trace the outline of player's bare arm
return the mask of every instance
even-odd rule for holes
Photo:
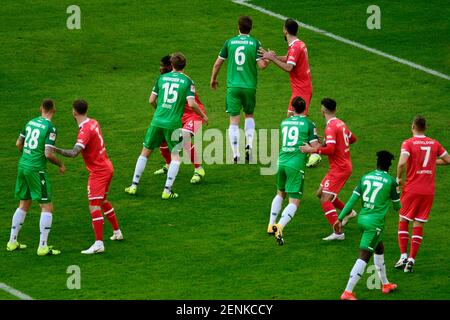
[[[399,161],[397,167],[397,182],[401,187],[403,184],[402,178],[406,167],[409,156],[408,154],[402,153],[400,156]]]
[[[278,57],[277,56],[274,51],[269,50],[262,54],[262,58],[271,61],[281,69],[287,72],[291,72],[294,67],[294,65],[288,63],[284,61],[283,61]]]
[[[196,103],[194,98],[189,98],[188,97],[187,102],[190,108],[191,107],[194,112],[200,116],[201,116],[204,121],[207,126],[208,124],[208,118],[204,112],[201,109],[197,103]]]
[[[260,60],[257,60],[257,64],[260,69],[264,69],[267,68],[268,64],[269,64],[269,60],[262,59],[258,59]]]
[[[55,148],[51,146],[46,146],[45,149],[45,156],[49,162],[59,167],[59,171],[63,174],[65,171],[65,167],[62,161],[55,156]]]
[[[25,137],[24,139],[24,137],[20,135],[16,141],[16,146],[20,152],[22,152],[24,144]]]
[[[450,155],[447,153],[439,159],[437,159],[436,164],[439,165],[450,165]]]
[[[267,61],[271,61],[268,59],[264,58],[264,54],[270,51],[271,53],[272,51],[275,55],[275,57],[274,58],[278,60],[283,62],[287,62],[287,56],[277,56],[275,52],[275,51],[268,49],[270,50],[265,50],[264,48],[260,48],[258,52],[261,56],[262,55],[264,60]]]
[[[212,89],[216,89],[218,86],[217,76],[218,76],[220,70],[222,65],[225,60],[219,57],[220,58],[217,58],[213,66],[211,78],[210,85]]]
[[[75,144],[73,148],[74,149],[68,149],[54,148],[54,151],[59,154],[66,157],[74,158],[78,156],[81,152],[83,148],[80,145],[76,144]]]
[[[149,102],[152,106],[156,108],[157,102],[157,95],[154,93],[152,93],[149,98]]]

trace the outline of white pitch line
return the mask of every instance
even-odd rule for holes
[[[33,298],[13,288],[9,286],[4,283],[0,283],[0,289],[1,289],[10,294],[22,300],[33,300]]]
[[[394,61],[411,67],[415,69],[420,70],[426,73],[448,80],[450,80],[450,75],[445,74],[440,72],[415,63],[404,59],[399,58],[381,51],[367,46],[357,42],[347,39],[329,32],[315,27],[301,22],[296,20],[299,25],[304,28],[331,38],[336,40],[350,45],[364,50],[389,59]],[[271,11],[264,8],[247,2],[249,0],[231,0],[236,4],[248,7],[261,12],[268,15],[285,21],[288,17],[282,15]]]

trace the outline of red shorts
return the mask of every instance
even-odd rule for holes
[[[300,96],[301,97],[305,100],[306,104],[305,114],[308,115],[308,111],[311,99],[312,99],[312,92],[293,92],[292,94],[289,102],[288,111],[294,111],[294,109],[292,106],[292,101],[296,96]]]
[[[338,171],[330,170],[323,179],[320,185],[322,188],[322,192],[326,193],[331,194],[335,197],[337,197],[337,196],[341,190],[352,173],[351,171]]]
[[[203,121],[203,119],[197,115],[190,115],[192,116],[183,117],[182,120],[182,126],[183,124],[182,130],[185,131],[186,131],[194,135],[202,125]]]
[[[400,217],[404,218],[407,220],[412,221],[427,222],[430,214],[434,199],[434,195],[426,195],[403,192],[400,199],[402,206],[399,212]]]
[[[113,171],[107,172],[96,173],[92,173],[89,175],[87,188],[88,194],[88,200],[99,200],[106,199],[107,195],[113,175]]]

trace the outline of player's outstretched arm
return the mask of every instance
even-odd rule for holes
[[[65,167],[62,161],[57,158],[54,153],[56,149],[50,146],[46,146],[45,149],[45,157],[53,164],[59,167],[60,169],[60,173],[64,173],[65,171]]]
[[[257,60],[257,64],[259,68],[263,70],[263,69],[267,68],[268,64],[269,64],[269,60],[261,59],[259,60]]]
[[[222,65],[225,60],[221,58],[217,58],[213,66],[211,77],[210,85],[212,89],[216,89],[218,86],[217,76],[218,76],[220,70]]]
[[[56,148],[55,146],[54,151],[57,153],[63,156],[73,158],[77,157],[81,152],[83,148],[80,145],[76,144],[75,144],[73,148],[74,149],[64,149]]]
[[[289,72],[287,73],[291,72],[294,66],[295,65],[293,65],[281,60],[280,58],[276,56],[275,52],[270,50],[269,51],[265,51],[264,49],[259,51],[262,55],[262,58],[271,61],[281,69],[284,71]]]
[[[194,112],[200,116],[201,116],[207,126],[208,122],[208,118],[204,112],[203,112],[199,106],[195,101],[195,98],[190,98],[187,100],[189,107],[191,107]]]
[[[450,165],[450,155],[447,153],[439,159],[437,159],[436,164],[439,165]]]
[[[24,140],[25,140],[23,136],[20,135],[16,141],[16,146],[20,152],[22,152],[24,144]]]

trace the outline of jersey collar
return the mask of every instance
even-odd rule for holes
[[[79,125],[80,128],[91,119],[89,118],[88,118],[81,123]]]
[[[239,36],[245,36],[250,37],[250,34],[245,34],[239,33]]]
[[[414,135],[415,138],[424,138],[427,136],[423,135]]]
[[[295,39],[287,45],[289,46],[290,48],[295,42],[299,41],[301,41],[297,38]]]
[[[330,118],[327,122],[327,126],[332,120],[338,119],[336,117],[332,117],[334,118]]]

